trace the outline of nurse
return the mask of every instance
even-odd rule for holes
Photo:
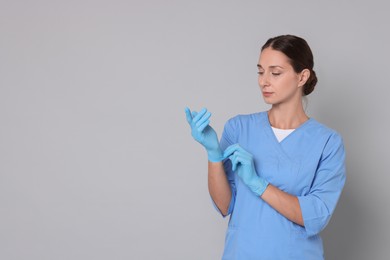
[[[216,209],[225,217],[230,216],[222,259],[284,259],[315,260],[324,258],[323,245],[320,234],[330,220],[340,196],[345,182],[345,154],[342,138],[337,132],[309,117],[303,108],[302,97],[310,94],[314,89],[318,79],[313,69],[314,64],[312,52],[306,41],[299,37],[291,35],[283,35],[269,39],[262,48],[257,66],[258,70],[258,81],[264,101],[271,106],[270,110],[246,115],[237,115],[226,122],[220,142],[214,129],[209,125],[211,113],[204,109],[198,112],[186,108],[186,118],[191,127],[192,137],[206,148],[208,159],[208,180],[209,192]]]

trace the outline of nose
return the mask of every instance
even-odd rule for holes
[[[259,75],[258,80],[258,82],[259,86],[263,88],[269,85],[269,79],[266,75],[266,73],[261,74],[263,75]]]

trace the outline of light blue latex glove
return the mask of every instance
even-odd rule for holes
[[[229,158],[232,163],[232,170],[237,172],[238,175],[247,186],[258,196],[262,195],[266,189],[269,183],[264,179],[258,176],[256,172],[253,157],[252,155],[237,144],[233,144],[226,149],[223,154],[224,158]]]
[[[210,121],[211,113],[204,108],[198,113],[194,111],[192,113],[188,106],[185,110],[186,116],[187,121],[191,127],[191,133],[194,139],[205,147],[208,155],[208,160],[212,162],[218,162],[223,160],[223,153],[220,147],[217,135],[214,129],[209,125]]]

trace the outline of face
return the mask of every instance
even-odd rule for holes
[[[305,75],[308,72],[305,70],[300,73],[296,73],[289,61],[289,59],[286,55],[279,51],[273,50],[270,46],[261,52],[258,64],[258,82],[263,94],[264,101],[269,104],[278,105],[283,103],[300,102],[302,97],[302,87],[307,79]]]

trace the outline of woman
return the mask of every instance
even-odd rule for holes
[[[268,40],[262,48],[258,64],[258,81],[265,103],[272,105],[269,111],[245,115],[239,115],[227,121],[220,143],[217,134],[209,124],[210,114],[205,108],[198,112],[192,112],[186,107],[186,118],[191,127],[193,138],[205,147],[208,155],[208,179],[209,191],[214,203],[223,216],[231,215],[226,236],[223,259],[290,259],[309,260],[324,259],[323,246],[319,233],[324,229],[333,213],[345,182],[345,153],[342,139],[338,133],[307,116],[302,105],[302,97],[311,94],[317,82],[316,74],[313,70],[313,55],[306,41],[300,37],[289,35],[282,35]]]

